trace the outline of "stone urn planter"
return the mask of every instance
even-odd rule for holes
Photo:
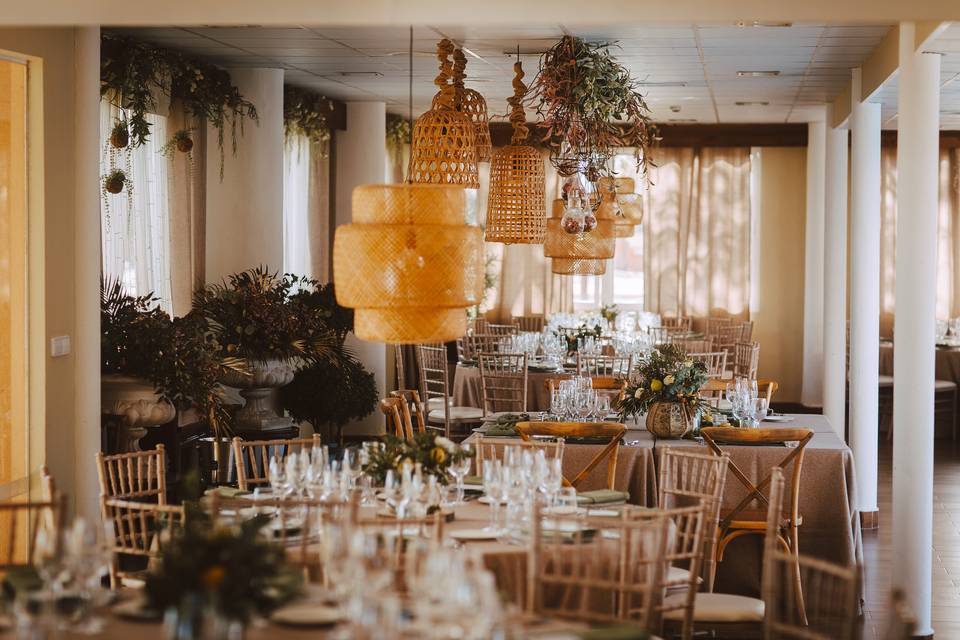
[[[693,432],[698,421],[697,411],[679,402],[655,402],[650,406],[645,419],[646,429],[658,438],[673,439],[680,438]]]
[[[276,410],[276,390],[290,383],[294,377],[294,366],[286,361],[269,361],[265,362],[248,362],[246,373],[228,370],[221,377],[221,384],[239,389],[240,396],[245,400],[245,404],[234,416],[234,428],[239,431],[271,431],[291,428],[293,423],[291,418],[279,416]]]
[[[113,374],[106,374],[101,377],[101,409],[103,414],[117,417],[121,419],[123,431],[120,438],[121,448],[125,451],[137,451],[139,440],[145,436],[148,428],[166,424],[175,418],[177,413],[175,406],[160,396],[151,382],[142,378]]]

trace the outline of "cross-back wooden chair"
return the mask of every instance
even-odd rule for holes
[[[538,333],[542,332],[545,325],[545,319],[543,315],[531,315],[529,316],[514,316],[512,319],[513,324],[518,327],[519,331],[524,332],[533,332]]]
[[[33,565],[36,558],[37,544],[41,531],[59,548],[61,539],[60,532],[64,519],[66,503],[65,496],[55,493],[37,501],[20,501],[14,500],[0,502],[0,568],[0,572],[16,568]]]
[[[98,451],[96,457],[101,497],[143,501],[154,500],[159,504],[167,504],[166,471],[166,458],[164,445],[158,444],[154,450],[108,455]]]
[[[526,411],[528,383],[527,354],[487,353],[479,353],[478,358],[481,379],[482,401],[484,414],[508,412],[522,413]]]
[[[745,377],[749,379],[756,379],[758,368],[760,347],[759,343],[756,342],[736,343],[733,348],[733,373],[734,377]]]
[[[588,437],[608,440],[603,447],[586,466],[569,480],[569,485],[575,488],[605,459],[607,460],[606,489],[614,489],[618,454],[621,441],[626,431],[625,425],[618,423],[606,422],[517,422],[516,431],[524,441],[530,441],[537,436],[543,436],[557,438]]]
[[[516,335],[519,333],[519,329],[516,324],[499,324],[489,323],[486,328],[486,333],[491,335],[500,337],[507,336]]]
[[[690,331],[692,328],[692,316],[663,316],[661,319],[661,326],[668,329],[682,331]]]
[[[392,391],[389,396],[399,398],[403,401],[400,407],[400,412],[405,428],[409,425],[408,434],[421,433],[427,430],[425,408],[420,398],[419,391],[412,389],[400,389]]]
[[[427,425],[442,426],[446,437],[450,437],[454,426],[478,425],[483,422],[484,414],[481,408],[455,406],[449,401],[451,388],[447,363],[446,348],[442,346],[418,345],[418,362],[420,370],[420,396],[427,408]],[[431,408],[432,401],[439,404],[438,408]]]
[[[263,440],[249,441],[235,436],[232,441],[232,450],[235,463],[238,486],[242,490],[247,491],[255,485],[264,485],[269,484],[269,467],[270,461],[273,457],[284,459],[291,453],[321,446],[321,439],[318,433],[309,438]]]
[[[787,554],[797,560],[799,548],[799,528],[802,524],[802,517],[799,511],[800,482],[805,448],[815,433],[809,428],[770,428],[742,429],[731,427],[703,427],[700,432],[711,452],[719,456],[724,454],[719,444],[746,445],[772,445],[796,442],[797,446],[791,447],[775,467],[785,474],[789,471],[789,482],[786,488],[786,494],[789,498],[785,517],[778,522],[776,540]],[[719,540],[716,551],[716,562],[722,562],[726,546],[737,538],[750,535],[763,535],[767,530],[767,520],[762,516],[764,512],[749,508],[751,504],[758,503],[762,509],[769,509],[771,501],[764,492],[769,487],[773,476],[772,472],[755,484],[731,459],[729,470],[746,491],[746,495],[730,510],[722,510],[719,526]],[[794,570],[798,584],[797,593],[798,600],[803,596],[799,587],[800,573],[799,565],[795,561]],[[802,611],[802,602],[798,602],[798,607]]]
[[[138,585],[145,574],[143,571],[133,572],[121,571],[119,560],[121,555],[145,557],[153,561],[159,557],[165,544],[175,532],[183,526],[185,518],[184,506],[147,503],[121,499],[101,497],[101,510],[103,521],[111,523],[114,536],[110,546],[112,555],[109,571],[111,589],[116,589],[122,586]]]
[[[729,455],[718,456],[686,450],[679,447],[667,447],[662,450],[659,460],[658,505],[663,509],[687,506],[703,503],[706,509],[707,534],[705,540],[705,554],[702,575],[695,578],[705,582],[707,591],[713,592],[715,576],[714,550],[717,543],[718,527],[729,460]]]
[[[401,414],[401,408],[405,403],[401,398],[395,397],[389,397],[380,400],[378,407],[385,417],[386,423],[386,433],[401,439],[407,439],[412,437],[412,428],[408,434],[407,426]]]
[[[587,623],[608,623],[629,621],[652,633],[658,625],[657,611],[662,597],[660,589],[667,562],[666,552],[670,522],[666,516],[633,519],[627,509],[617,518],[584,516],[563,518],[561,531],[544,526],[552,521],[542,519],[538,503],[532,512],[527,563],[526,611],[531,614],[574,620]]]
[[[484,436],[480,433],[473,442],[475,452],[476,474],[482,476],[484,463],[490,461],[503,460],[506,450],[510,447],[518,447],[521,451],[528,450],[535,454],[539,451],[543,451],[545,456],[548,460],[557,459],[563,460],[565,441],[561,438],[550,440],[519,440]]]
[[[692,359],[701,361],[705,364],[708,378],[721,378],[726,373],[728,356],[727,351],[716,351],[714,352],[688,352],[687,356]]]
[[[622,379],[628,378],[633,367],[634,355],[619,356],[615,355],[585,355],[577,353],[577,367],[578,375],[585,376],[609,376]]]

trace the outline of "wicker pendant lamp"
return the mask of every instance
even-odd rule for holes
[[[456,340],[466,333],[466,309],[479,303],[483,287],[483,242],[480,228],[464,224],[466,197],[464,188],[451,185],[404,184],[400,185],[363,185],[353,191],[353,223],[337,227],[334,244],[334,278],[338,304],[355,309],[355,334],[363,340],[407,344]]]
[[[524,74],[519,60],[514,65],[515,77],[513,81],[514,95],[507,100],[511,106],[510,120],[513,130],[510,145],[498,149],[494,154],[491,166],[486,223],[486,241],[508,244],[540,244],[544,242],[545,230],[545,184],[544,161],[540,153],[532,146],[521,144],[527,140],[528,133],[523,106],[523,98],[527,88],[522,81]]]
[[[552,273],[560,275],[603,275],[606,271],[607,260],[600,259],[596,260],[559,258],[553,258],[551,266]]]
[[[434,106],[418,118],[413,125],[410,162],[408,174],[410,182],[461,185],[468,188],[479,188],[475,128],[469,117],[455,109],[456,89],[450,82],[452,67],[449,58],[455,49],[451,41],[444,39],[437,46],[437,55],[440,65],[440,72],[434,81],[440,90],[434,99]]]
[[[490,162],[491,158],[492,146],[486,99],[476,90],[465,87],[465,80],[466,58],[461,48],[457,48],[453,53],[452,83],[455,89],[454,100],[454,106],[455,110],[467,116],[473,124],[478,162]],[[439,93],[433,100],[431,108],[439,108]]]
[[[614,221],[598,219],[596,228],[589,233],[573,234],[565,232],[561,225],[561,220],[566,204],[562,199],[555,199],[553,203],[552,210],[553,216],[546,221],[546,231],[544,247],[544,255],[553,259],[586,261],[591,260],[606,260],[614,257],[615,248]],[[569,275],[570,263],[562,262],[558,266],[555,260],[551,268],[553,273]],[[593,272],[599,270],[599,266],[592,265]]]
[[[638,225],[642,223],[644,211],[641,196],[635,193],[635,181],[631,178],[620,178],[602,177],[597,184],[601,195],[601,203],[597,213],[598,218],[608,219],[612,218],[622,221],[618,223],[618,227],[628,225]]]

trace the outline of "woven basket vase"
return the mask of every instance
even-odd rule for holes
[[[693,431],[695,419],[695,412],[688,409],[683,405],[677,402],[655,402],[650,406],[645,418],[646,429],[658,438],[674,439],[679,438]]]
[[[487,242],[499,242],[507,244],[540,244],[544,242],[546,224],[544,159],[536,149],[527,145],[508,145],[497,150],[494,154],[491,164],[485,238]]]
[[[466,201],[464,189],[454,185],[408,185],[368,185],[357,187],[353,194],[353,223],[337,227],[334,244],[334,280],[338,304],[355,309],[355,334],[363,340],[402,344],[451,341],[466,333],[466,308],[478,304],[483,285],[483,243],[481,229],[463,223]]]

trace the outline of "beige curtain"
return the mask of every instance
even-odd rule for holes
[[[645,305],[648,310],[670,315],[677,314],[697,316],[728,315],[746,318],[749,314],[750,268],[750,154],[748,148],[664,148],[655,150],[656,168],[652,171],[645,222]],[[643,183],[638,179],[638,191]]]
[[[497,275],[496,289],[488,296],[485,307],[487,317],[492,320],[506,322],[513,316],[547,314],[573,311],[573,296],[570,276],[560,276],[551,272],[551,260],[543,255],[543,245],[505,245],[498,243],[486,243],[487,254],[494,257],[494,270]],[[558,192],[561,182],[546,153],[544,154],[547,190],[546,215],[549,215],[552,200]],[[482,188],[484,201],[479,211],[484,221],[486,217],[486,191]]]
[[[960,211],[960,149],[941,149],[939,157],[939,197],[937,235],[936,307],[937,318],[942,319],[960,316]],[[881,151],[881,267],[880,271],[881,335],[892,336],[895,301],[895,247],[897,209],[896,196],[896,147],[884,147]]]
[[[202,121],[185,113],[181,104],[175,103],[170,106],[167,125],[167,131],[170,138],[179,130],[190,129],[194,145],[190,153],[172,152],[168,159],[169,229],[170,242],[170,274],[173,315],[181,316],[190,311],[193,291],[205,283],[205,257],[206,135],[206,126]]]

